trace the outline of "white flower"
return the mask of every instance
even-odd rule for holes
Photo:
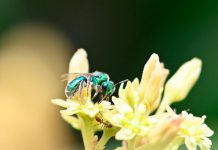
[[[118,112],[113,115],[109,116],[111,117],[106,117],[112,124],[118,127],[120,127],[120,129],[117,133],[115,137],[116,139],[121,140],[129,140],[133,138],[137,135],[142,135],[146,134],[149,125],[149,121],[147,118],[146,112],[146,108],[144,104],[142,103],[138,105],[135,105],[133,109],[129,104],[122,100],[123,99],[113,97],[113,101]]]
[[[208,137],[210,137],[213,135],[213,131],[205,124],[204,125],[204,121],[206,117],[204,115],[202,118],[198,117],[195,117],[191,114],[189,114],[185,111],[182,112],[183,121],[181,125],[180,130],[178,134],[179,137],[183,138],[186,146],[189,150],[196,150],[197,148],[197,146],[199,146],[201,150],[209,150],[211,147],[212,143]]]
[[[142,77],[140,82],[140,84],[138,79],[136,77],[132,83],[129,81],[126,86],[127,87],[123,88],[123,84],[120,86],[119,91],[119,97],[124,100],[132,107],[136,104],[143,103],[145,104],[147,108],[147,112],[150,113],[155,110],[158,106],[160,101],[164,83],[166,78],[169,73],[169,71],[168,70],[164,68],[164,64],[159,62],[159,58],[157,54],[152,54],[151,56],[145,65],[143,71]]]
[[[112,109],[113,107],[110,102],[106,101],[104,101],[99,104],[98,103],[94,104],[92,101],[88,100],[85,104],[81,104],[79,100],[72,99],[68,99],[67,101],[59,99],[53,99],[52,102],[53,103],[55,104],[63,107],[67,109],[63,110],[60,111],[62,115],[66,115],[71,116],[75,114],[83,114],[88,116],[92,118],[96,116],[97,113],[102,112],[108,111]]]
[[[197,150],[197,146],[202,150],[210,150],[212,143],[208,138],[213,135],[213,131],[204,123],[205,117],[194,117],[193,115],[183,111],[181,115],[176,115],[169,105],[172,103],[183,100],[196,82],[201,72],[201,60],[195,58],[181,66],[175,74],[166,84],[163,99],[162,97],[162,93],[164,89],[164,83],[170,71],[164,68],[164,64],[160,62],[157,54],[152,54],[144,67],[140,82],[136,77],[132,82],[128,81],[126,87],[122,83],[118,93],[119,97],[112,97],[113,104],[108,101],[103,101],[100,103],[94,103],[91,99],[91,87],[83,87],[80,91],[75,93],[72,98],[65,100],[55,99],[51,102],[65,108],[65,110],[60,110],[63,119],[69,123],[75,128],[81,130],[86,150],[87,149],[94,149],[99,150],[104,148],[107,141],[113,136],[118,140],[123,140],[123,146],[117,149],[124,150],[130,149],[141,150],[177,150],[181,144],[185,144],[188,150]],[[69,73],[88,73],[89,66],[86,51],[80,48],[71,59],[69,67]],[[102,138],[98,139],[94,136],[96,131],[101,130],[100,125],[106,125],[109,124],[108,128],[103,128]],[[73,76],[69,76],[68,82],[73,80]],[[161,105],[159,106],[160,101],[161,101]]]
[[[179,115],[168,113],[163,113],[163,114],[156,116],[157,115],[151,116],[153,120],[154,120],[150,127],[148,132],[146,136],[142,137],[137,140],[138,149],[136,150],[170,150],[166,148],[168,147],[168,145],[173,141],[177,134],[180,128],[180,126],[183,120],[181,116]]]

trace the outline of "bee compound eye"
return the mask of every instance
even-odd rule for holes
[[[101,86],[102,90],[106,91],[107,87],[108,87],[108,83],[107,82],[103,82]]]

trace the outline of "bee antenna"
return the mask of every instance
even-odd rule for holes
[[[130,80],[126,79],[124,80],[119,82],[114,85],[114,87],[118,85],[126,82]]]

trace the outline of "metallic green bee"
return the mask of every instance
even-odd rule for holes
[[[78,73],[68,74],[69,78],[70,76],[74,76],[75,78],[67,84],[66,88],[65,89],[65,94],[67,98],[72,98],[75,94],[77,92],[81,92],[82,88],[91,86],[92,89],[90,89],[95,91],[93,96],[92,97],[93,100],[98,94],[101,94],[102,96],[102,100],[98,101],[100,102],[105,99],[109,97],[114,93],[116,85],[127,81],[127,80],[122,81],[116,84],[112,81],[111,82],[109,76],[105,73],[97,71],[96,71],[92,73]]]

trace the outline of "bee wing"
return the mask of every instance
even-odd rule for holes
[[[88,78],[93,75],[90,73],[65,73],[67,74],[63,74],[62,77],[61,75],[62,81],[71,80],[72,80],[80,76],[86,76],[84,77]]]

